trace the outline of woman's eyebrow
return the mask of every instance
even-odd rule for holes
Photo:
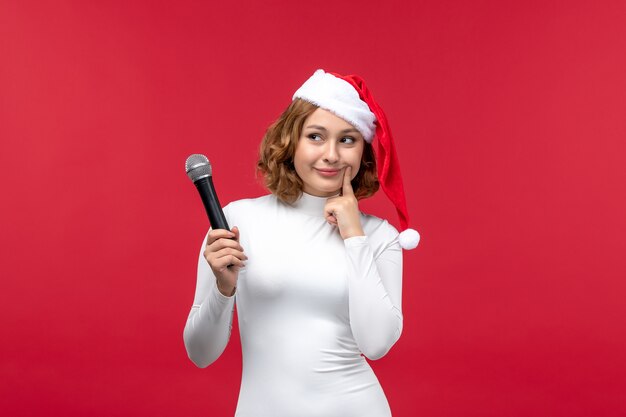
[[[328,130],[324,127],[319,125],[309,125],[304,128],[306,129],[315,129],[323,131],[327,131]],[[341,134],[352,132],[361,133],[355,128],[350,128],[340,131]]]
[[[316,129],[324,131],[328,131],[327,130],[325,127],[317,125],[308,125],[310,126],[306,126],[305,129]]]

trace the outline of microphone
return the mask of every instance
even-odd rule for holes
[[[198,190],[208,216],[212,229],[224,229],[230,231],[228,224],[224,215],[212,182],[212,167],[207,157],[201,154],[192,154],[187,159],[185,163],[185,169],[188,176],[192,181]]]

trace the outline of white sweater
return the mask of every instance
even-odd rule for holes
[[[396,229],[377,217],[361,214],[361,220],[365,236],[342,239],[337,229],[325,222],[323,209],[327,199],[304,194],[293,206],[282,203],[273,195],[233,202],[223,209],[229,224],[240,228],[240,244],[249,259],[240,271],[235,297],[225,297],[217,289],[214,276],[203,255],[206,237],[200,252],[195,298],[184,331],[184,340],[189,357],[199,367],[208,366],[221,355],[229,339],[236,298],[243,355],[243,373],[236,417],[306,417],[310,416],[373,417],[390,416],[389,406],[378,380],[361,353],[372,360],[384,356],[400,336],[402,328],[401,298],[402,254]]]

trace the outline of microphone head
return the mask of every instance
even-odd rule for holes
[[[195,182],[203,178],[210,177],[212,174],[212,168],[210,163],[207,157],[201,154],[191,154],[187,159],[185,163],[185,169],[188,176],[193,182]]]

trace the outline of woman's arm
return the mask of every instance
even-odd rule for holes
[[[378,359],[385,355],[400,336],[402,329],[401,297],[402,279],[402,251],[397,238],[397,231],[385,222],[384,228],[378,231],[384,235],[383,239],[388,242],[379,255],[375,256],[370,243],[370,238],[366,236],[362,226],[357,200],[351,185],[352,175],[351,167],[347,166],[344,172],[343,183],[341,196],[329,198],[325,206],[325,215],[328,222],[338,227],[346,249],[348,265],[349,296],[349,307],[350,323],[353,335],[362,353],[370,359]]]
[[[375,258],[367,236],[357,236],[344,240],[348,261],[349,304],[350,323],[353,335],[361,352],[369,359],[379,359],[387,353],[400,336],[403,324],[403,318],[401,310],[402,276],[402,250],[396,238],[385,247],[379,256]]]
[[[233,311],[235,302],[235,296],[225,297],[217,288],[215,276],[204,256],[208,235],[203,241],[198,262],[197,277],[197,283],[194,301],[185,326],[183,336],[185,345],[189,358],[199,367],[203,368],[214,362],[221,354],[225,348],[229,339],[232,326]]]

